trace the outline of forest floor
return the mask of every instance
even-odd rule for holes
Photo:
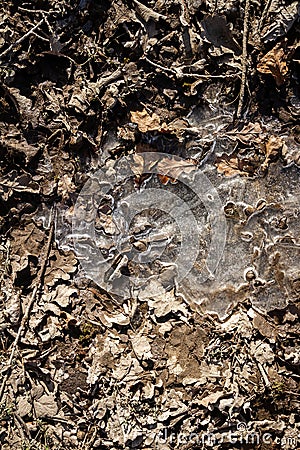
[[[299,381],[300,377],[299,329],[300,261],[300,194],[299,3],[291,0],[219,0],[104,0],[20,1],[8,0],[0,5],[0,407],[0,446],[2,450],[107,449],[296,449],[300,447]]]

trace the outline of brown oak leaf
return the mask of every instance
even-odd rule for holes
[[[277,86],[281,86],[285,82],[288,71],[287,61],[289,56],[283,47],[283,43],[279,43],[265,55],[261,59],[257,66],[257,70],[261,73],[267,74],[271,74],[274,78]]]
[[[143,111],[132,111],[131,114],[131,120],[132,122],[137,124],[140,131],[143,132],[152,131],[156,130],[160,128],[160,120],[159,116],[155,113],[154,112],[151,116],[146,110],[146,109],[141,110]]]

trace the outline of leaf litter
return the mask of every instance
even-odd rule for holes
[[[177,1],[80,1],[75,4],[49,1],[37,4],[7,2],[0,7],[0,206],[0,304],[1,418],[0,441],[2,449],[127,449],[250,448],[263,449],[267,447],[299,448],[299,297],[300,288],[299,245],[299,43],[299,4],[288,1],[250,2],[248,24],[245,2]],[[101,248],[106,255],[113,251],[112,237],[116,230],[113,212],[120,195],[149,186],[166,189],[192,202],[192,195],[177,178],[196,175],[200,169],[209,177],[221,198],[227,229],[226,247],[217,270],[204,284],[198,284],[210,231],[204,206],[196,202],[191,206],[203,229],[200,255],[187,281],[170,284],[173,273],[159,266],[160,278],[126,296],[114,296],[84,276],[75,253],[71,225],[76,199],[87,180],[101,166],[113,171],[115,161],[128,154],[133,155],[133,181],[113,192],[99,206],[98,230],[102,232]],[[141,252],[165,242],[174,258],[178,231],[163,214],[137,216],[132,228],[134,238],[128,245]],[[143,154],[150,151],[169,154],[158,162],[159,177],[145,176]],[[125,261],[115,271],[146,270]],[[239,98],[243,109],[239,118],[237,112]],[[177,156],[186,160],[178,165]],[[148,272],[158,268],[153,263]],[[174,232],[175,238],[165,241]]]

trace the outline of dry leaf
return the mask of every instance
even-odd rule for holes
[[[25,193],[38,194],[40,191],[40,187],[38,183],[33,180],[32,176],[28,173],[23,172],[19,177],[16,170],[11,170],[7,175],[0,178],[0,195],[3,200],[6,201],[16,192],[20,193],[27,192]]]
[[[293,136],[289,136],[286,140],[286,143],[283,145],[282,150],[282,155],[287,164],[291,164],[293,163],[300,167],[300,150],[299,145]]]
[[[187,120],[182,118],[177,118],[168,123],[169,124],[163,123],[161,126],[161,131],[162,133],[166,133],[175,134],[179,140],[180,138],[181,140],[185,129],[189,127],[189,124]]]
[[[132,172],[137,176],[141,176],[143,174],[144,170],[144,158],[142,155],[138,154],[134,154],[133,157],[134,163],[131,167]]]
[[[178,179],[182,174],[189,174],[197,169],[194,161],[188,160],[180,160],[168,158],[165,158],[158,162],[157,167],[158,172],[162,175],[168,176],[174,180]]]
[[[76,187],[72,181],[72,176],[65,174],[58,179],[58,183],[57,190],[58,195],[62,195],[63,200],[67,199],[69,197],[70,193],[72,193],[76,191]]]
[[[209,405],[214,404],[222,397],[224,396],[224,393],[221,391],[216,391],[218,392],[213,392],[200,400],[199,403],[201,405],[207,408]]]
[[[102,324],[109,328],[113,326],[113,324],[116,324],[124,326],[128,325],[130,322],[130,318],[121,312],[117,313],[110,314],[103,311],[99,313],[99,318]]]
[[[268,14],[272,13],[273,20],[271,20],[266,28],[262,38],[264,42],[269,42],[274,41],[280,37],[286,35],[296,21],[299,15],[298,10],[299,6],[299,2],[295,1],[289,5],[285,5],[279,6],[280,2],[276,1],[272,1],[269,6]]]
[[[32,405],[31,404],[28,400],[27,397],[22,397],[20,398],[19,398],[17,406],[17,411],[20,417],[22,417],[22,418],[30,414],[32,409]]]
[[[257,66],[257,70],[261,73],[267,74],[271,74],[274,78],[277,86],[281,86],[285,81],[287,73],[288,73],[287,60],[288,55],[282,47],[282,43],[278,43],[277,45],[264,56],[263,56]]]
[[[239,163],[237,158],[235,157],[228,157],[224,156],[223,158],[219,158],[216,163],[217,171],[227,177],[230,177],[236,175],[240,175],[245,176],[248,174],[247,173],[240,170],[239,167]]]
[[[166,20],[166,16],[162,15],[163,14],[158,13],[151,9],[146,6],[140,2],[136,0],[134,0],[135,6],[136,4],[136,9],[137,13],[141,16],[144,21],[147,22],[151,19],[156,22],[160,20],[161,19]]]
[[[11,97],[20,117],[20,119],[24,126],[29,123],[34,129],[38,125],[40,118],[40,113],[38,109],[33,106],[32,100],[28,98],[21,94],[19,89],[12,87],[5,87],[5,89],[10,97]]]
[[[152,358],[151,347],[148,336],[142,334],[143,331],[137,334],[136,334],[129,332],[128,333],[131,338],[131,341],[132,347],[134,351],[138,358],[143,359],[150,359]]]
[[[45,417],[52,417],[56,415],[58,411],[58,407],[57,403],[53,394],[47,395],[46,394],[41,396],[38,400],[34,401],[34,405],[36,417],[38,418]]]
[[[258,122],[252,123],[251,122],[246,125],[239,131],[235,130],[234,130],[229,133],[238,139],[238,140],[244,144],[249,144],[253,143],[260,144],[264,138],[264,134],[261,126]]]
[[[251,313],[253,317],[253,327],[258,330],[261,334],[263,336],[269,339],[274,341],[276,338],[278,334],[276,327],[272,324],[267,321],[262,315],[257,313],[256,311],[252,310]]]
[[[49,286],[54,286],[58,281],[65,280],[70,280],[71,276],[77,269],[77,260],[72,251],[63,251],[53,250],[50,254],[49,259],[49,263],[45,275],[45,283]]]
[[[140,131],[143,132],[152,131],[156,130],[161,127],[160,126],[160,120],[159,116],[155,113],[154,112],[151,116],[146,110],[147,109],[143,109],[143,111],[132,111],[131,114],[131,120],[132,122],[137,124]]]
[[[74,288],[70,286],[64,284],[62,285],[58,285],[57,288],[44,295],[44,300],[47,305],[48,301],[51,305],[53,303],[51,302],[55,302],[62,308],[67,308],[71,303],[71,297],[73,297],[77,295],[77,290]],[[56,312],[57,311],[59,316],[60,312],[60,309],[54,311]]]
[[[262,167],[263,170],[267,168],[271,160],[278,156],[284,145],[284,141],[281,137],[277,136],[270,136],[266,144],[265,145],[265,149],[264,149],[266,156],[266,158],[261,167]]]
[[[280,137],[278,136],[270,136],[270,137],[267,143],[266,144],[266,149],[265,147],[267,159],[268,158],[270,158],[274,156],[277,156],[279,152],[282,148],[284,144],[284,140]]]
[[[241,53],[241,49],[239,45],[233,37],[226,20],[225,16],[218,15],[208,15],[200,22],[204,30],[202,34],[207,41],[211,42],[214,46],[219,47],[223,46],[224,47],[230,49],[234,52],[239,55]]]
[[[7,154],[16,153],[21,153],[25,155],[26,160],[27,164],[32,158],[36,156],[36,155],[39,150],[38,144],[33,145],[28,142],[25,136],[21,135],[19,130],[14,124],[10,124],[2,123],[0,126],[0,145],[7,149]]]
[[[255,341],[257,342],[251,342],[250,347],[250,351],[253,356],[256,360],[262,364],[268,363],[271,364],[274,360],[274,353],[271,348],[269,344],[259,341]]]
[[[160,182],[164,185],[167,185],[170,181],[172,184],[176,184],[177,182],[177,180],[173,178],[169,177],[165,175],[158,174],[158,178]]]
[[[171,291],[167,292],[164,294],[155,296],[155,299],[148,301],[149,306],[154,309],[154,313],[156,317],[160,318],[165,316],[171,313],[171,312],[176,313],[187,316],[188,314],[186,306],[184,302],[181,297],[175,297],[174,289]]]

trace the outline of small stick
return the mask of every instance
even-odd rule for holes
[[[208,79],[215,78],[224,78],[222,79],[231,78],[238,75],[236,74],[221,74],[217,75],[205,74],[201,74],[190,72],[192,73],[186,73],[182,72],[181,67],[177,67],[173,69],[168,68],[154,62],[149,59],[148,57],[144,56],[143,59],[155,67],[165,72],[166,73],[170,73],[178,77],[179,78],[183,78],[184,76],[188,77]]]
[[[258,26],[258,32],[260,32],[262,28],[264,21],[266,18],[272,2],[272,0],[268,0],[268,1],[264,9],[260,20]]]
[[[257,361],[257,364],[262,377],[265,385],[267,387],[269,387],[271,384],[269,380],[266,372],[264,368],[261,363]]]
[[[46,268],[50,251],[54,230],[54,219],[51,224],[47,243],[40,271],[36,285],[32,293],[30,300],[23,317],[21,323],[14,341],[12,345],[11,353],[9,358],[7,371],[2,382],[0,390],[0,402],[4,392],[5,386],[9,376],[9,371],[11,367],[15,352],[21,337],[26,327],[32,307],[36,299],[38,292],[42,285],[43,277],[45,273]]]
[[[143,59],[149,63],[150,64],[157,68],[161,69],[163,71],[169,73],[173,73],[171,74],[176,75],[176,71],[172,69],[166,68],[168,67],[163,67],[163,66],[152,61],[145,56],[144,57]]]
[[[21,43],[29,36],[43,23],[45,19],[43,18],[30,30],[26,33],[20,38],[15,42],[13,43],[5,50],[0,54],[0,58],[1,58],[7,55],[13,48]]]
[[[51,14],[55,12],[54,10],[47,11],[39,9],[29,9],[22,7],[18,7],[18,11],[19,10],[26,12],[32,13],[36,13]]]
[[[250,0],[246,0],[245,8],[244,21],[243,37],[242,60],[242,75],[240,92],[239,97],[239,102],[237,112],[237,118],[240,118],[241,116],[242,109],[245,90],[246,79],[247,65],[247,46],[248,32],[248,28],[250,5]]]

